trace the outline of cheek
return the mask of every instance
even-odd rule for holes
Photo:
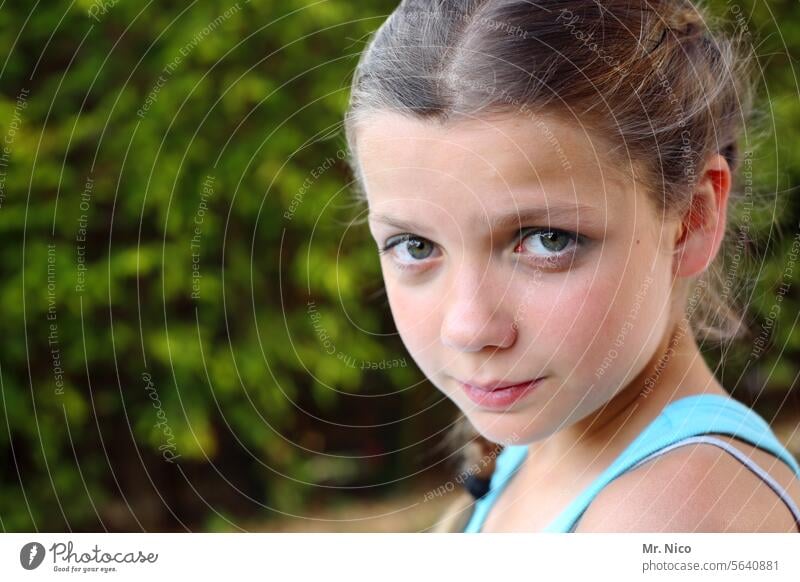
[[[607,343],[608,326],[613,326],[615,285],[613,279],[602,279],[595,276],[583,277],[575,276],[562,291],[553,320],[558,327],[551,329],[552,337],[564,338],[558,353],[570,356],[572,366],[580,367],[595,359],[594,352]]]
[[[599,332],[598,339],[602,337],[603,318],[614,294],[613,283],[595,276],[572,273],[564,277],[544,279],[534,293],[528,293],[523,303],[517,310],[517,314],[525,314],[520,319],[520,333],[527,337],[528,353],[534,354],[541,365],[547,365],[556,375],[567,376],[576,365],[583,365],[579,360],[590,356],[586,351],[592,349],[592,342],[602,345],[602,341],[592,339]]]
[[[591,304],[594,317],[588,314],[585,321],[581,326],[581,337],[575,339],[575,343],[585,342],[582,348],[586,351],[586,356],[580,365],[587,382],[601,381],[603,377],[614,386],[619,379],[629,375],[634,376],[639,373],[649,360],[662,338],[669,315],[668,284],[645,273],[621,274],[620,278],[612,278],[592,286],[588,291],[587,305]]]
[[[409,354],[417,361],[432,350],[438,340],[440,329],[438,299],[412,287],[406,287],[386,278],[385,286],[391,312],[395,326]]]
[[[543,285],[537,297],[527,302],[530,317],[526,317],[532,340],[536,345],[533,349],[541,357],[548,358],[560,374],[573,376],[579,382],[592,384],[596,373],[611,356],[614,375],[624,374],[631,368],[639,368],[639,362],[659,340],[662,320],[668,316],[664,281],[650,280],[645,272],[631,272],[608,276],[572,274],[560,284]],[[604,370],[604,375],[609,376],[609,370]]]

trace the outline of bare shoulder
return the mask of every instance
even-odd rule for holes
[[[616,479],[601,491],[583,515],[576,528],[576,532],[797,532],[797,527],[791,512],[775,492],[740,461],[721,448],[710,444],[691,444],[673,450]],[[767,452],[726,435],[714,435],[734,446],[758,464],[788,493],[796,505],[800,506],[800,480],[784,462]]]

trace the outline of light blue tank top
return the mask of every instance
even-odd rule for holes
[[[700,442],[716,445],[727,450],[767,483],[781,498],[795,517],[796,523],[800,529],[800,511],[785,491],[772,477],[736,448],[710,436],[700,436],[716,434],[730,435],[771,453],[783,461],[800,477],[800,466],[790,453],[778,440],[766,421],[750,408],[729,397],[712,394],[687,396],[671,402],[659,414],[597,478],[572,501],[543,531],[548,532],[569,532],[573,530],[584,511],[605,486],[617,477],[643,463],[679,446]],[[479,532],[491,508],[509,481],[520,467],[528,452],[528,445],[512,445],[503,449],[496,459],[496,468],[491,478],[489,491],[475,503],[473,514],[464,530],[465,534]]]

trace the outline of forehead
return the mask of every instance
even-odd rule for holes
[[[631,201],[632,174],[612,163],[607,155],[609,144],[593,135],[588,129],[553,116],[513,115],[492,118],[461,120],[444,124],[406,117],[395,113],[383,112],[373,114],[357,129],[358,159],[370,209],[381,209],[415,202],[448,208],[480,205],[485,212],[495,207],[510,208],[533,201],[545,206],[569,204],[582,207],[593,206],[599,210],[622,208]]]

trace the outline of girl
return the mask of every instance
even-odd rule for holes
[[[479,500],[451,510],[436,531],[683,531],[796,531],[800,525],[800,467],[760,416],[731,397],[706,365],[697,342],[741,338],[744,326],[730,303],[730,278],[712,268],[725,236],[732,177],[742,162],[738,143],[751,102],[749,71],[733,40],[708,32],[702,12],[681,0],[639,1],[405,0],[381,26],[360,59],[345,120],[350,162],[368,209],[369,228],[379,248],[384,281],[394,321],[406,348],[432,383],[457,405],[475,435],[469,439],[481,453],[457,478]]]

